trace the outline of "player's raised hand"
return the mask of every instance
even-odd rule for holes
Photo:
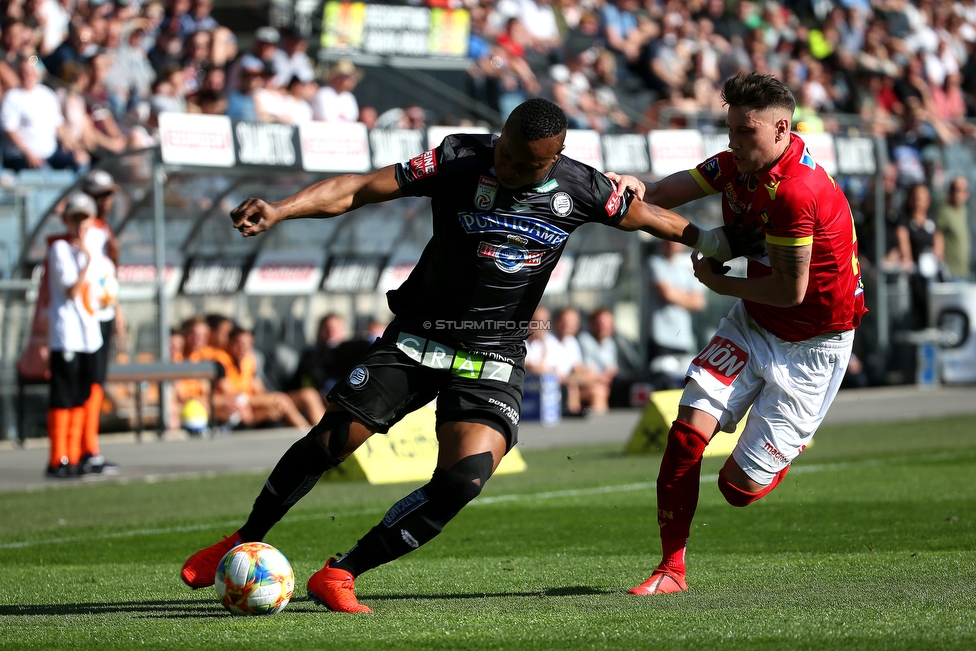
[[[731,269],[714,258],[706,257],[698,251],[693,251],[691,257],[696,278],[704,285],[710,289],[714,289],[714,283],[717,278],[726,274]]]
[[[235,227],[245,237],[256,235],[267,230],[280,220],[279,211],[271,204],[261,199],[249,198],[229,212]]]

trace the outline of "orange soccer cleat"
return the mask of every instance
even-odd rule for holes
[[[687,591],[688,587],[684,576],[666,571],[662,570],[656,570],[648,580],[636,587],[629,590],[629,594],[642,595],[667,594]]]
[[[227,552],[244,542],[237,531],[230,536],[225,536],[220,542],[196,552],[186,561],[181,571],[182,580],[193,589],[197,589],[214,586],[216,571],[221,560]]]
[[[323,569],[312,575],[307,584],[308,595],[314,601],[335,612],[356,613],[369,613],[373,612],[369,607],[359,603],[354,590],[354,577],[347,571],[329,566],[335,562],[335,558],[330,558]]]

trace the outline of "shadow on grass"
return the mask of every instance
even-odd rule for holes
[[[219,617],[230,615],[214,600],[203,601],[164,600],[148,601],[67,603],[20,605],[10,605],[0,606],[0,616],[53,616],[128,613],[137,617],[154,618],[196,618]]]
[[[408,594],[386,595],[357,595],[360,600],[381,601],[412,600],[438,600],[461,599],[474,599],[512,597],[560,597],[613,594],[617,591],[598,589],[587,586],[572,586],[570,587],[559,587],[536,591],[514,592],[451,593],[441,594]]]
[[[0,606],[0,617],[17,616],[59,616],[113,614],[130,614],[137,618],[182,619],[196,619],[234,616],[222,608],[216,599],[196,601],[171,600],[42,604]],[[360,595],[360,599],[371,601],[475,599],[522,597],[565,597],[608,594],[614,594],[613,590],[601,590],[585,586],[551,588],[528,592],[498,592],[439,594]],[[287,610],[294,612],[329,612],[297,592]]]

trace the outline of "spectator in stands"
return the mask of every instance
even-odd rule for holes
[[[114,111],[119,106],[128,106],[137,100],[149,100],[152,84],[156,77],[156,73],[148,59],[146,28],[139,26],[130,31],[125,43],[119,47],[106,80],[106,88],[112,98],[111,104]],[[116,113],[116,117],[121,119],[121,114]]]
[[[356,122],[359,118],[359,109],[358,102],[353,92],[362,76],[361,72],[349,59],[341,59],[333,64],[329,69],[325,84],[317,92],[313,101],[313,118],[320,121],[339,122]]]
[[[622,74],[629,70],[634,72],[638,71],[643,48],[647,45],[646,35],[638,28],[637,15],[640,6],[638,0],[610,0],[603,6],[602,13],[603,35],[607,48],[616,55],[618,71]]]
[[[43,58],[45,68],[54,76],[59,77],[61,73],[61,66],[68,61],[83,63],[97,51],[98,45],[94,39],[92,27],[86,22],[72,23],[69,29],[68,39],[61,44],[49,55]]]
[[[187,109],[186,99],[183,93],[183,71],[181,66],[175,65],[163,71],[153,84],[153,94],[150,98],[150,104],[155,113],[172,112],[185,113]]]
[[[509,18],[504,31],[496,37],[497,46],[494,50],[492,63],[502,71],[499,77],[500,85],[498,105],[502,120],[506,120],[512,110],[531,96],[535,96],[542,89],[538,79],[525,58],[526,51],[524,45],[528,41],[524,26],[518,18]]]
[[[283,97],[283,107],[280,117],[281,122],[295,125],[307,123],[313,120],[313,111],[311,103],[317,90],[314,81],[304,81],[296,74],[286,85],[286,93]]]
[[[219,27],[212,32],[212,48],[210,58],[213,66],[227,70],[229,66],[237,57],[238,51],[236,37],[232,31],[225,27]]]
[[[272,85],[275,76],[274,63],[272,62],[263,67],[261,74],[261,82],[253,92],[257,120],[261,122],[284,122],[284,114],[286,109],[285,90]]]
[[[538,71],[545,71],[551,63],[559,62],[562,57],[562,37],[559,31],[552,0],[518,0],[515,15],[525,28],[526,36],[526,52],[525,56],[532,69]]]
[[[184,39],[199,32],[211,32],[220,26],[217,21],[211,16],[212,6],[212,0],[192,0],[192,9],[180,17],[180,34]]]
[[[904,269],[911,272],[910,282],[913,310],[913,330],[919,330],[928,326],[928,284],[940,275],[940,268],[943,263],[945,250],[944,237],[928,214],[931,204],[931,194],[927,185],[920,183],[910,189],[905,202],[904,217],[896,228],[899,255]]]
[[[0,91],[21,86],[18,66],[20,59],[28,57],[32,52],[32,45],[30,39],[30,31],[21,20],[14,19],[4,23],[0,39]]]
[[[157,75],[162,75],[164,71],[175,66],[181,66],[182,62],[182,58],[183,42],[179,35],[166,31],[161,31],[157,37],[155,43],[152,48],[148,51],[147,58]]]
[[[211,33],[206,31],[199,31],[188,36],[185,41],[182,61],[184,82],[184,92],[188,97],[200,91],[206,71],[210,66],[210,55],[212,48]]]
[[[0,123],[6,135],[2,166],[15,170],[48,166],[57,169],[69,168],[77,172],[80,167],[74,153],[82,151],[81,144],[73,140],[64,119],[58,97],[50,88],[39,83],[43,74],[43,64],[24,57],[18,65],[22,87],[5,91],[0,106]]]
[[[561,381],[568,379],[579,386],[580,402],[579,409],[574,410],[572,406],[567,405],[570,415],[584,415],[589,412],[602,413],[608,409],[609,386],[590,368],[584,363],[579,341],[577,335],[580,330],[580,316],[576,309],[567,307],[559,310],[556,314],[552,333],[558,347],[555,353],[557,361],[557,374]]]
[[[950,181],[946,198],[939,208],[935,220],[937,231],[942,233],[944,242],[944,256],[945,266],[952,278],[960,280],[969,280],[973,260],[971,252],[971,234],[969,208],[969,180],[960,174]]]
[[[247,52],[238,56],[229,66],[227,74],[227,88],[238,88],[243,74],[245,65],[251,69],[255,67],[254,58],[266,67],[273,66],[273,62],[281,36],[276,28],[266,26],[257,29],[254,34],[254,39],[251,49]]]
[[[229,334],[228,353],[233,363],[225,377],[218,380],[215,388],[214,407],[218,421],[250,426],[283,421],[292,427],[306,430],[310,427],[309,423],[299,411],[290,397],[286,393],[268,391],[256,373],[256,362],[253,354],[254,338],[252,332],[235,326]]]
[[[204,317],[209,328],[208,345],[213,348],[229,353],[230,334],[236,327],[234,321],[225,315],[217,313],[210,313]]]
[[[589,321],[589,330],[581,333],[578,338],[583,362],[590,370],[596,382],[604,386],[608,398],[607,405],[594,406],[594,411],[599,411],[600,406],[605,408],[609,406],[609,399],[618,376],[622,379],[632,374],[636,369],[630,365],[637,361],[632,347],[615,333],[614,313],[607,308],[599,308],[591,313]]]
[[[38,47],[38,54],[43,57],[53,52],[67,37],[71,20],[72,10],[75,4],[74,0],[48,0],[40,5],[41,27],[43,35]]]
[[[276,73],[271,85],[277,88],[285,88],[293,78],[297,77],[302,83],[308,83],[314,81],[315,75],[313,64],[307,53],[308,47],[308,42],[297,27],[293,26],[283,32],[281,47],[276,50],[273,57],[274,67]]]
[[[256,92],[263,87],[265,79],[265,65],[254,57],[248,57],[247,61],[242,64],[239,85],[227,94],[227,109],[226,114],[233,119],[249,121],[258,121],[258,114],[256,100]]]
[[[48,478],[60,479],[83,474],[81,463],[81,450],[85,419],[85,403],[89,400],[95,369],[94,354],[102,345],[100,329],[90,302],[88,271],[93,258],[88,249],[86,236],[96,212],[95,202],[84,193],[76,192],[68,196],[63,216],[68,231],[65,237],[56,239],[51,243],[46,262],[46,279],[50,290],[49,327],[50,369],[51,373],[49,409],[47,415],[50,455],[45,474]]]
[[[697,350],[691,314],[705,309],[705,295],[701,285],[696,279],[688,249],[679,243],[657,242],[658,249],[648,260],[652,290],[650,294],[650,317],[649,358],[651,370],[659,375],[662,382],[674,385],[681,382],[690,357]]]
[[[362,351],[362,345],[355,348],[347,346],[349,338],[348,327],[344,318],[337,313],[329,313],[320,320],[316,340],[313,346],[303,351],[291,387],[293,391],[311,389],[318,393],[325,405],[325,397],[339,379],[344,377],[359,357],[354,353]],[[296,397],[296,403],[302,402],[301,397]]]

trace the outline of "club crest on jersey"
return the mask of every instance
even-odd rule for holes
[[[360,365],[351,370],[347,379],[347,381],[350,387],[354,389],[358,389],[363,387],[369,379],[369,374],[367,369],[364,365]]]
[[[720,163],[718,157],[714,157],[703,163],[700,169],[702,174],[713,181],[717,180],[721,173]]]
[[[435,150],[429,150],[415,157],[409,161],[409,166],[414,178],[418,180],[429,176],[437,174],[437,167],[436,154]]]
[[[569,236],[567,232],[553,225],[541,220],[517,214],[493,213],[480,213],[460,212],[458,216],[462,227],[468,234],[499,233],[507,235],[517,235],[550,247],[555,248],[563,244]]]
[[[497,180],[483,175],[479,177],[479,182],[475,196],[474,201],[475,206],[481,210],[489,210],[493,207],[499,184]]]
[[[574,206],[572,198],[566,192],[557,192],[552,197],[550,201],[550,208],[555,215],[562,217],[569,215],[572,211]]]
[[[710,374],[725,386],[730,386],[747,363],[749,358],[748,352],[735,343],[723,337],[714,337],[702,352],[694,359],[693,364]]]
[[[509,235],[507,244],[495,244],[482,241],[478,248],[478,256],[493,259],[497,268],[506,273],[514,273],[520,270],[525,266],[539,266],[544,252],[538,251],[529,251],[523,246],[526,242],[525,238]]]
[[[764,209],[760,211],[759,217],[762,221],[766,231],[772,231],[773,227],[771,223],[771,219],[769,213]]]

